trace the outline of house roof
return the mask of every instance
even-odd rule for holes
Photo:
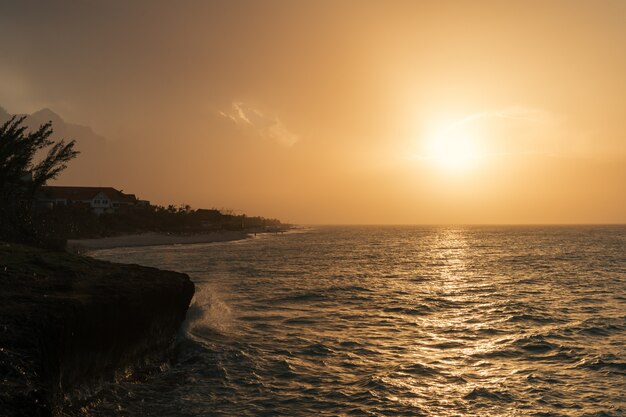
[[[40,188],[42,196],[47,199],[63,199],[73,201],[78,201],[91,200],[100,193],[102,193],[108,197],[113,202],[136,203],[137,200],[134,194],[125,194],[111,187],[87,187],[65,186],[44,186]]]

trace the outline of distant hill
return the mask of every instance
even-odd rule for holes
[[[16,116],[27,116],[26,125],[31,129],[35,129],[47,122],[52,122],[55,138],[70,138],[75,139],[83,145],[90,147],[93,145],[105,145],[106,141],[103,137],[97,134],[89,127],[76,124],[68,123],[62,119],[60,115],[48,108],[44,108],[31,114],[19,114]],[[4,123],[5,121],[9,120],[12,115],[5,110],[4,108],[0,107],[0,123]]]
[[[106,139],[95,132],[89,127],[66,122],[60,115],[47,107],[31,114],[18,114],[18,116],[27,116],[25,123],[29,129],[35,129],[50,121],[54,132],[52,138],[59,139],[76,140],[76,147],[81,153],[74,161],[70,162],[69,167],[60,177],[61,182],[74,185],[89,185],[94,186],[105,185],[107,177],[106,172],[111,169],[112,160]],[[0,106],[0,124],[8,120],[13,116]]]

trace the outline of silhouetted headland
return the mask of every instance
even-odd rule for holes
[[[153,361],[164,361],[171,351],[179,328],[184,319],[194,291],[194,285],[185,274],[132,265],[115,264],[60,252],[56,252],[3,242],[0,246],[0,315],[2,319],[0,331],[0,370],[3,376],[0,405],[3,415],[45,416],[54,414],[64,396],[72,397],[72,392],[80,387],[88,387],[141,367]]]

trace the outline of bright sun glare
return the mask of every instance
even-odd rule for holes
[[[427,146],[427,159],[433,161],[437,166],[446,170],[455,172],[464,171],[475,167],[481,158],[481,152],[477,141],[473,134],[462,126],[458,126],[451,129],[442,130],[433,135],[428,141]]]

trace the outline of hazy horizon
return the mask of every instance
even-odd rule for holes
[[[547,227],[551,226],[560,227],[574,227],[578,226],[582,227],[591,226],[624,226],[626,223],[508,223],[449,223],[415,223],[411,224],[387,223],[366,223],[362,224],[354,223],[305,223],[296,225],[301,226],[322,227],[326,226],[331,227],[361,227],[447,227],[531,227],[535,226],[540,227]]]
[[[220,208],[307,225],[573,225],[626,224],[626,1],[495,2],[327,1],[199,2],[23,2],[0,2],[0,106],[10,113],[31,113],[47,108],[61,117],[59,135],[75,138],[82,153],[54,184],[115,187],[157,204],[189,204],[196,208]]]

